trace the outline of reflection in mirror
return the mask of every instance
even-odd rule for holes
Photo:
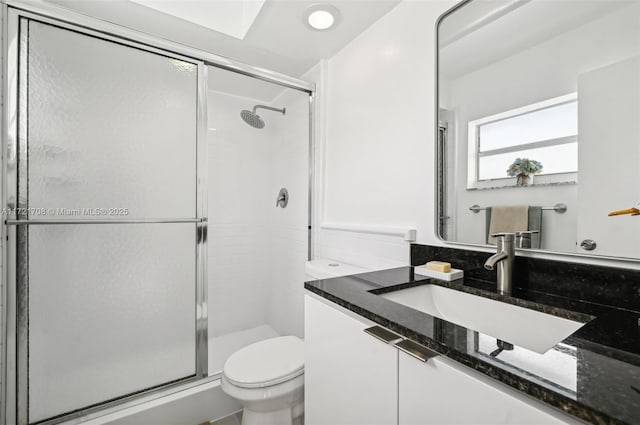
[[[575,346],[559,343],[545,353],[540,354],[518,346],[507,344],[493,337],[467,329],[469,354],[491,364],[508,369],[518,375],[526,374],[527,378],[571,398],[575,398],[577,393],[577,373],[578,367],[577,350]]]
[[[470,0],[441,19],[438,29],[438,75],[439,129],[437,145],[439,224],[440,236],[447,241],[492,245],[491,231],[536,231],[520,246],[551,251],[640,259],[640,216],[625,215],[609,216],[609,212],[637,207],[640,200],[640,0],[540,0],[492,1]]]

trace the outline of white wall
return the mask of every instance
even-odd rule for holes
[[[268,179],[270,172],[269,160],[273,130],[271,125],[262,130],[254,129],[242,121],[239,114],[242,109],[249,109],[260,101],[210,91],[208,98],[208,142],[209,169],[208,180],[208,228],[209,336],[214,337],[267,323],[267,300],[269,288],[263,281],[268,274],[269,260],[268,256],[269,214],[275,202],[275,195],[269,190]]]
[[[418,242],[433,242],[433,195],[434,69],[435,22],[438,16],[456,2],[435,0],[431,1],[404,1],[365,31],[326,63],[326,79],[321,87],[324,106],[326,132],[323,136],[318,169],[323,177],[321,190],[324,196],[318,208],[318,222],[332,222],[417,229]],[[407,264],[409,260],[409,244],[400,237],[380,236],[319,229],[317,236],[317,256],[324,256],[367,266],[389,266]]]
[[[468,208],[475,204],[482,206],[523,204],[528,205],[551,206],[557,203],[566,203],[568,210],[564,215],[549,211],[543,212],[542,235],[543,248],[557,251],[576,252],[577,224],[579,212],[577,185],[548,186],[483,190],[466,190],[468,151],[468,122],[474,120],[577,91],[578,75],[637,54],[637,6],[631,5],[497,62],[455,79],[448,84],[450,92],[445,102],[455,116],[456,135],[456,205],[454,217],[458,240],[462,242],[483,244],[485,239],[485,213],[473,214]],[[584,184],[580,177],[583,170],[578,171],[578,185]],[[553,58],[553,66],[549,66],[549,58]],[[582,98],[579,103],[584,107]]]
[[[218,92],[209,91],[209,147],[208,201],[209,205],[208,261],[209,299],[209,337],[215,337],[267,324],[280,334],[303,335],[303,301],[304,263],[307,258],[309,112],[308,94],[288,89],[271,101],[245,98]],[[287,107],[285,116],[272,111],[257,110],[267,125],[262,129],[252,128],[240,119],[240,110],[250,109],[256,104],[267,104],[278,108]],[[286,187],[291,198],[286,209],[276,208],[276,198],[281,187]]]
[[[434,172],[434,122],[435,82],[434,67],[435,23],[439,15],[458,2],[442,0],[415,1],[405,0],[360,35],[326,63],[326,74],[320,88],[323,100],[325,134],[320,133],[317,171],[321,174],[319,201],[316,206],[317,226],[323,221],[323,209],[330,219],[342,222],[353,221],[395,226],[401,225],[416,226],[418,243],[457,247],[435,237]],[[398,239],[316,229],[316,256],[335,256],[339,259],[371,264],[378,262],[408,263],[409,246]],[[614,260],[562,256],[563,260],[625,267],[640,268],[640,264]],[[527,253],[530,257],[558,259],[557,255]],[[473,247],[478,250],[488,252],[493,248]]]

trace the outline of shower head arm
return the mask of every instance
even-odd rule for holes
[[[286,108],[284,108],[280,109],[264,105],[255,105],[253,108],[253,113],[255,114],[257,109],[260,108],[278,112],[282,113],[284,115],[286,111]]]

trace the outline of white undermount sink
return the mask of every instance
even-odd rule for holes
[[[571,320],[502,302],[431,284],[427,284],[382,294],[380,296],[389,300],[453,323],[528,349],[542,354],[582,327],[585,323]]]

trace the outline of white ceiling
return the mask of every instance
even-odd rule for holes
[[[454,79],[513,55],[621,8],[638,4],[633,0],[559,0],[553,1],[519,0],[517,1],[503,1],[473,2],[468,5],[477,7],[464,7],[442,21],[439,31],[440,39],[445,41],[440,51],[440,73],[450,79]],[[494,12],[502,8],[500,13]]]
[[[243,40],[204,27],[131,1],[121,0],[46,0],[52,3],[101,19],[246,63],[296,77],[300,77],[321,59],[331,57],[372,24],[392,9],[401,0],[330,0],[330,4],[336,7],[341,14],[336,27],[326,31],[314,31],[305,24],[305,9],[319,1],[305,0],[267,0]],[[220,91],[233,92],[243,96],[270,100],[282,90],[277,87],[264,89],[263,84],[260,93],[255,93],[251,84],[233,87],[223,78],[209,81],[210,88]],[[235,2],[239,0],[197,0],[204,3],[213,2]]]

